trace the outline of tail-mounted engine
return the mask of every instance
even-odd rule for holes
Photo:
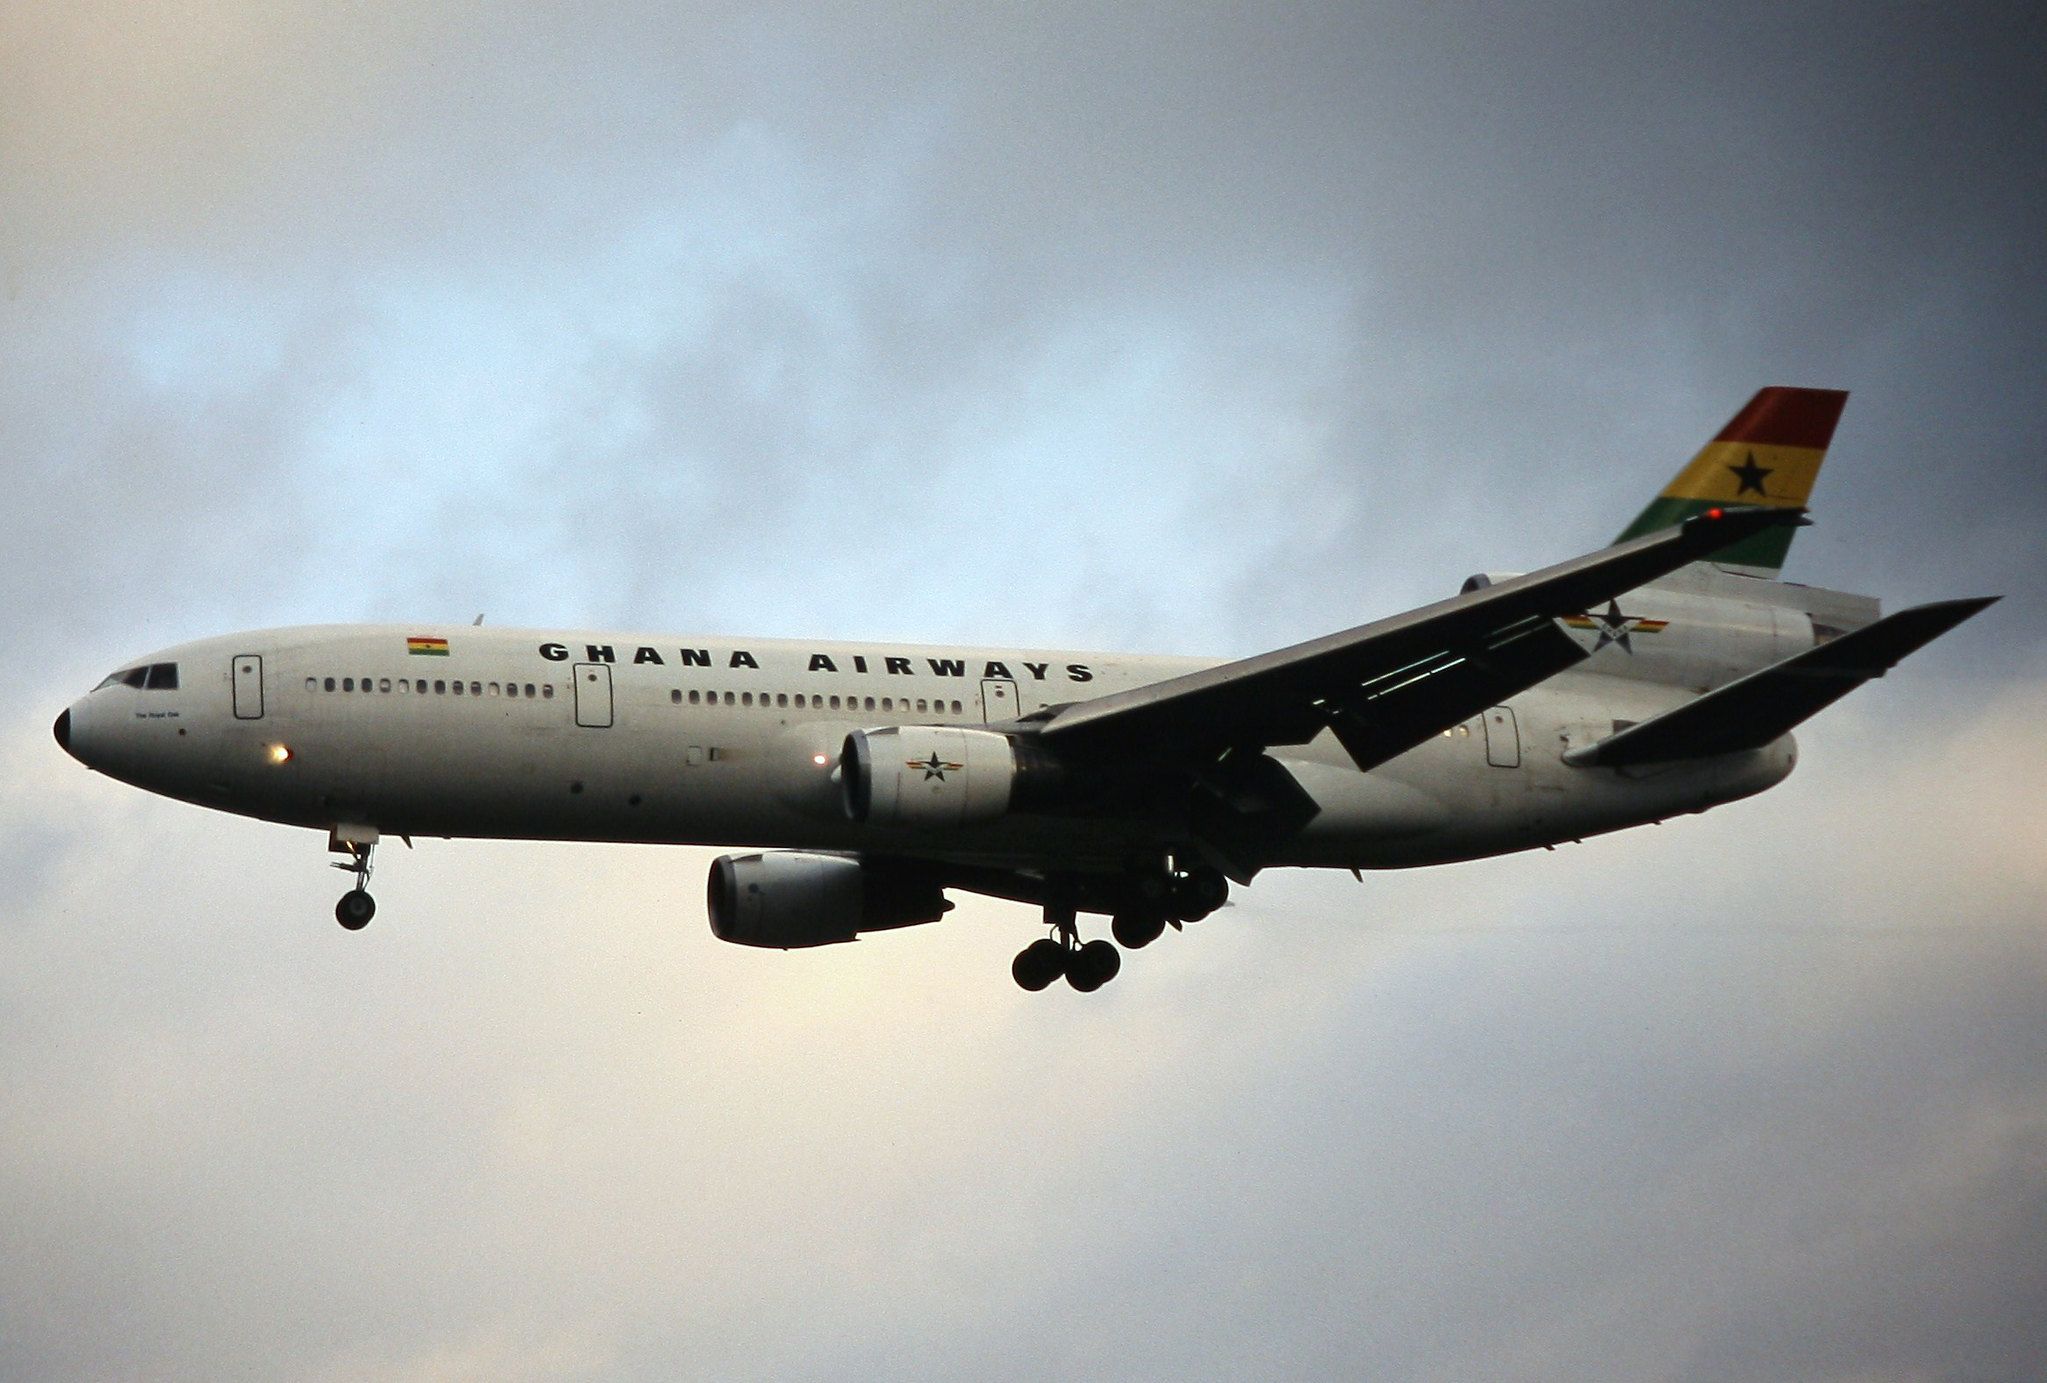
[[[928,879],[875,867],[849,857],[790,851],[716,858],[709,872],[707,895],[711,928],[719,939],[743,945],[785,949],[848,942],[862,933],[936,921],[952,907],[938,884]]]
[[[997,732],[950,727],[913,725],[851,732],[846,738],[838,767],[845,810],[853,821],[878,825],[939,828],[992,820],[1010,812],[1047,804],[1063,777],[1058,764],[1033,744]]]

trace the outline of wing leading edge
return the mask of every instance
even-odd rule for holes
[[[1328,727],[1362,768],[1369,769],[1580,660],[1586,652],[1554,623],[1771,528],[1806,524],[1800,510],[1730,507],[1706,511],[1663,531],[1385,619],[1276,651],[1063,708],[1041,724],[1039,732],[1052,747],[1104,746],[1121,753],[1194,764],[1274,746],[1305,743]]]

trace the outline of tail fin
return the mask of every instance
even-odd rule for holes
[[[1622,541],[1671,527],[1716,504],[1804,508],[1848,396],[1847,391],[1769,386],[1759,391],[1617,538]],[[1786,526],[1766,529],[1714,556],[1715,565],[1742,567],[1772,577],[1781,570],[1794,529]]]

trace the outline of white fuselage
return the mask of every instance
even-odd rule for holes
[[[1001,724],[1052,706],[1146,685],[1208,665],[1186,658],[406,625],[281,628],[191,643],[149,656],[178,669],[175,689],[107,684],[69,708],[67,748],[94,768],[142,787],[225,811],[312,828],[365,827],[385,835],[659,842],[882,853],[1015,868],[1110,869],[1176,846],[1180,823],[1112,815],[1014,815],[935,833],[854,823],[844,810],[834,770],[848,732],[896,724]],[[1714,599],[1712,619],[1687,624],[1687,594],[1661,592],[1627,645],[1603,645],[1586,662],[1366,773],[1329,736],[1272,751],[1320,808],[1311,821],[1257,864],[1385,868],[1457,860],[1563,841],[1708,807],[1771,787],[1791,770],[1796,752],[1788,735],[1762,750],[1630,772],[1569,767],[1561,754],[1813,643],[1812,619],[1769,604],[1738,608]]]

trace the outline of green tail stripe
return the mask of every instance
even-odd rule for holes
[[[1787,525],[1765,529],[1713,555],[1708,560],[1717,563],[1773,570],[1781,570],[1795,529]],[[1660,497],[1650,503],[1615,541],[1621,542],[1676,526],[1684,520],[1716,505],[1713,500]]]

